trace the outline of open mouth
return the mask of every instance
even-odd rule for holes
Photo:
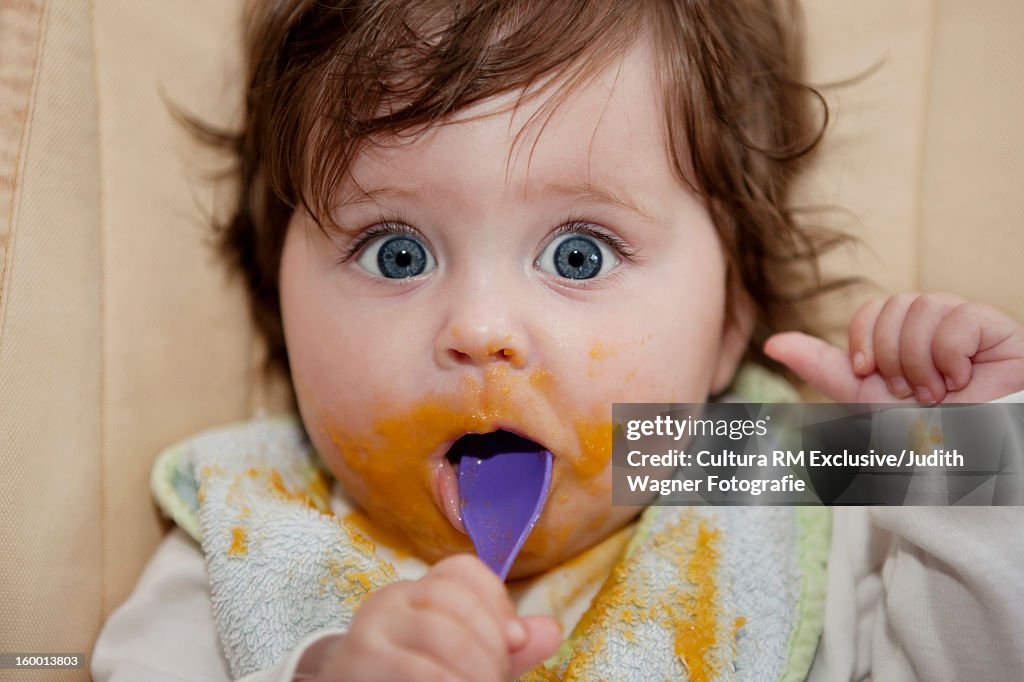
[[[446,456],[457,473],[459,460],[466,454],[471,454],[482,459],[506,452],[538,452],[546,449],[543,445],[508,431],[500,430],[489,433],[481,434],[472,433],[465,434],[453,443]]]
[[[502,430],[482,434],[470,433],[464,435],[453,443],[438,468],[437,491],[441,509],[452,525],[461,532],[466,533],[462,518],[462,499],[459,489],[459,471],[462,458],[468,454],[481,459],[486,459],[500,454],[517,453],[542,452],[546,450],[544,446],[522,436]]]

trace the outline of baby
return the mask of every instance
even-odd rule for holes
[[[546,615],[522,616],[504,584],[478,559],[462,524],[456,466],[446,455],[464,435],[511,431],[553,453],[552,480],[542,513],[511,569],[512,580],[557,573],[566,562],[622,531],[642,510],[611,505],[610,409],[613,402],[702,402],[728,390],[743,362],[780,363],[834,401],[983,402],[1024,390],[1024,328],[992,308],[945,294],[901,295],[863,307],[851,322],[847,352],[792,329],[803,327],[792,301],[818,253],[816,237],[795,224],[787,208],[791,181],[823,130],[810,111],[814,92],[800,84],[800,52],[791,3],[770,0],[534,2],[320,2],[269,0],[254,5],[249,30],[249,74],[245,128],[232,142],[240,160],[241,200],[222,236],[224,249],[246,278],[257,323],[277,364],[289,372],[305,432],[346,500],[387,532],[401,536],[424,566],[419,579],[394,581],[364,598],[347,629],[304,641],[280,667],[252,674],[252,679],[393,680],[509,680],[550,658],[563,638],[561,623]],[[130,643],[118,639],[118,619],[175,620],[137,592],[109,624],[97,647],[93,673],[100,679],[141,660],[145,636],[166,648],[174,638],[140,625]],[[872,673],[871,655],[830,632],[843,617],[830,611],[814,672],[822,680]],[[165,610],[202,603],[202,572],[188,582],[198,601],[179,598]],[[1011,661],[995,659],[970,670],[1007,675]],[[180,677],[202,656],[182,645]],[[859,568],[829,566],[831,574],[857,582]],[[963,661],[955,644],[944,643],[943,661]],[[226,674],[220,662],[207,679]]]

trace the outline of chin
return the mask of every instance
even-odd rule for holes
[[[507,580],[515,580],[531,578],[558,566],[570,557],[552,556],[547,557],[542,556],[538,557],[523,557],[517,558],[509,572]]]

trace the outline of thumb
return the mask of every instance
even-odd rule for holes
[[[770,336],[764,347],[764,353],[769,357],[786,366],[802,379],[836,402],[856,402],[858,391],[862,381],[855,373],[846,352],[818,338],[799,332],[785,332]]]
[[[524,643],[510,650],[510,665],[511,676],[514,680],[530,669],[546,660],[557,650],[562,638],[562,631],[560,626],[551,618],[544,616],[526,616],[518,619],[526,633],[526,638]]]

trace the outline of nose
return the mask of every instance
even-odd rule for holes
[[[447,314],[443,320],[437,339],[436,352],[438,363],[444,367],[506,365],[516,368],[525,367],[530,361],[530,345],[529,336],[510,296],[496,292],[491,296],[482,290],[449,297]]]

